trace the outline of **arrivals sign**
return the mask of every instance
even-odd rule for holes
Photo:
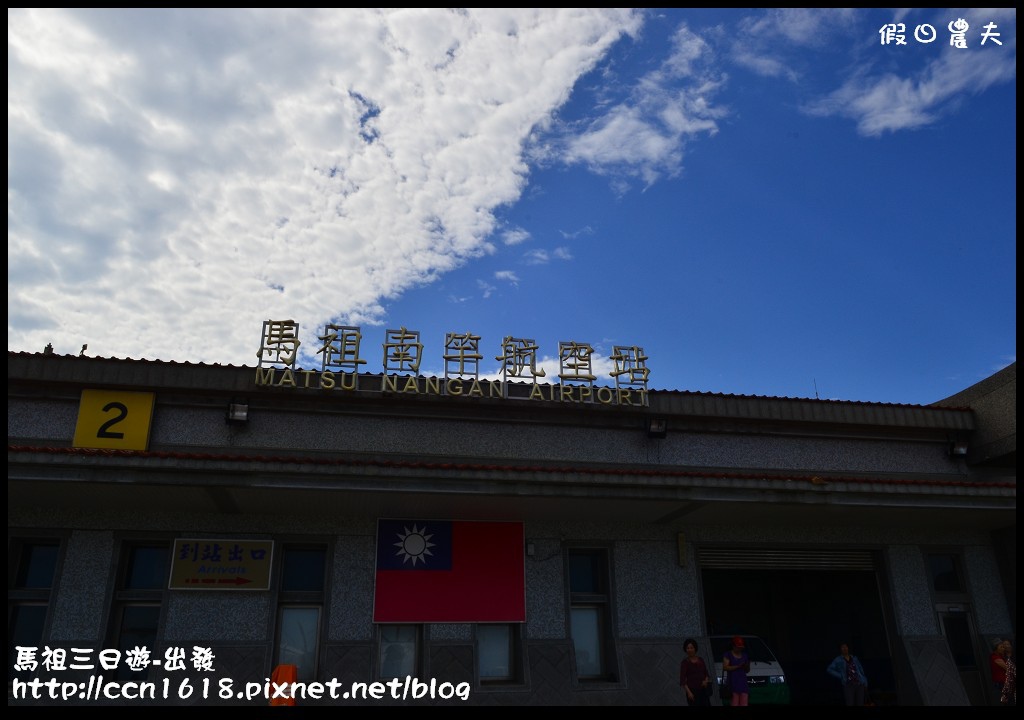
[[[169,584],[169,589],[194,590],[267,590],[270,586],[270,574],[273,555],[273,540],[195,539],[175,539]]]

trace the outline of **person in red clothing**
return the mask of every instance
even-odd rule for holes
[[[683,688],[686,695],[688,706],[710,706],[710,702],[708,690],[711,686],[711,681],[707,666],[702,658],[697,655],[698,646],[696,641],[688,637],[684,642],[684,650],[687,656],[681,661],[680,672],[680,684]]]
[[[997,692],[1001,693],[1006,679],[1006,660],[1010,653],[1012,646],[1007,640],[997,639],[993,647],[993,651],[990,655],[990,666],[992,683]]]

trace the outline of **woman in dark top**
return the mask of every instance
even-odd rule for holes
[[[706,689],[710,687],[710,678],[706,664],[697,654],[698,646],[695,640],[688,637],[684,642],[684,650],[687,656],[681,661],[680,674],[680,684],[685,690],[688,706],[710,706],[710,699]]]

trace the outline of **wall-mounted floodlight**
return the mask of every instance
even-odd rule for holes
[[[649,438],[665,438],[667,434],[667,420],[664,418],[650,418],[647,423],[647,433]]]
[[[245,424],[248,419],[248,413],[249,407],[247,403],[235,401],[231,401],[227,408],[226,421],[231,424]]]
[[[968,450],[968,446],[966,442],[962,441],[956,441],[950,445],[949,453],[951,457],[958,458],[966,457]]]

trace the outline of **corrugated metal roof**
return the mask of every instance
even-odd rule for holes
[[[941,408],[930,406],[765,397],[759,396],[726,396],[704,393],[665,391],[650,391],[651,412],[669,415],[817,423],[923,428],[967,431],[974,428],[973,414],[965,408]]]
[[[649,390],[650,407],[641,411],[649,414],[706,418],[803,423],[824,423],[836,425],[894,427],[957,431],[968,431],[974,429],[974,416],[970,409],[962,408],[852,401],[787,398],[671,390]],[[8,351],[8,381],[19,380],[112,387],[146,387],[154,390],[201,391],[207,390],[225,393],[253,393],[258,389],[253,385],[256,367],[170,361],[108,358]]]

